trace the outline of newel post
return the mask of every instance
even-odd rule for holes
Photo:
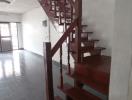
[[[46,87],[45,85],[46,91],[46,100],[54,100],[54,95],[53,82],[53,78],[52,67],[52,63],[51,48],[51,43],[47,42],[43,44],[44,49],[43,54],[44,52],[44,63],[45,77],[45,83]]]
[[[76,38],[75,39],[77,50],[77,55],[76,62],[81,62],[82,58],[81,60],[81,49],[80,51],[81,47],[81,39],[82,25],[82,0],[76,0],[75,2],[76,8],[75,6],[76,11],[76,15],[78,19],[77,26]]]

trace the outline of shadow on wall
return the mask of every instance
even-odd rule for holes
[[[83,0],[83,23],[88,25],[90,27],[86,30],[91,31],[95,32],[93,33],[95,34],[91,35],[91,38],[95,38],[100,40],[100,42],[96,45],[98,46],[102,46],[106,48],[103,53],[106,55],[111,55],[112,41],[112,36],[114,32],[114,26],[113,28],[114,20],[114,13],[113,15],[114,9],[114,0],[97,0],[99,1],[91,0]]]

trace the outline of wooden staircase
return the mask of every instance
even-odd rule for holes
[[[58,30],[59,26],[63,27],[62,36],[57,42],[55,46],[51,49],[51,43],[44,43],[44,57],[46,86],[46,91],[47,95],[46,96],[47,100],[62,100],[60,96],[54,97],[53,77],[52,68],[52,58],[59,49],[60,53],[60,83],[58,87],[58,89],[62,91],[66,96],[66,100],[100,100],[102,99],[89,92],[82,88],[85,84],[86,85],[99,92],[107,96],[108,98],[109,90],[110,72],[111,62],[111,58],[110,56],[106,56],[101,54],[102,50],[106,50],[105,49],[104,47],[96,47],[95,44],[100,41],[97,39],[89,39],[89,36],[93,34],[94,33],[90,31],[86,31],[87,26],[89,25],[83,25],[82,22],[82,0],[39,0],[40,3],[44,10],[55,27]],[[66,75],[69,77],[73,78],[74,82],[74,87],[67,83],[64,83],[63,72],[63,63],[62,65],[63,60],[62,56],[63,54],[63,50],[62,46],[65,41],[67,44],[67,52],[68,50],[67,57],[67,71]],[[75,65],[74,69],[71,68],[70,59],[70,55],[72,55],[72,56],[75,61]],[[57,26],[55,25],[58,24]]]

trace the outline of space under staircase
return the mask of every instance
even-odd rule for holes
[[[100,41],[97,39],[89,39],[89,36],[93,34],[94,33],[90,31],[86,31],[87,25],[82,24],[82,0],[39,0],[40,3],[50,20],[56,28],[57,30],[59,26],[63,27],[63,34],[62,36],[57,42],[53,48],[51,48],[51,44],[50,42],[46,43],[44,43],[44,60],[46,88],[46,99],[49,100],[62,100],[60,96],[55,97],[54,94],[53,80],[52,63],[52,59],[55,54],[59,49],[60,59],[60,69],[58,73],[60,73],[60,84],[58,84],[58,89],[65,94],[66,100],[100,100],[102,99],[89,92],[82,88],[85,84],[86,85],[99,92],[107,96],[108,98],[109,90],[110,72],[111,62],[111,58],[110,56],[106,56],[101,54],[102,50],[106,50],[105,49],[104,47],[96,47],[95,44]],[[68,72],[64,73],[63,68],[63,43],[67,43],[67,71]],[[74,80],[74,87],[67,83],[64,83],[64,74],[70,77]],[[71,68],[70,59],[71,59],[70,55],[72,56],[75,62],[75,64],[74,69],[72,66]],[[55,25],[58,24],[58,26]]]

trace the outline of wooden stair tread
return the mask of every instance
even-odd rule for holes
[[[83,34],[92,34],[94,33],[89,31],[87,32],[80,32]],[[73,30],[73,34],[75,34],[75,30]]]
[[[67,22],[66,25],[71,25],[71,23],[69,22]],[[64,25],[64,23],[59,23],[59,25]]]
[[[88,25],[82,25],[82,27],[88,27]]]
[[[75,72],[80,75],[82,75],[88,78],[92,78],[92,80],[100,84],[109,85],[110,77],[111,60],[111,57],[107,56],[101,56],[103,55],[96,57],[95,56],[91,56],[87,57],[88,59],[82,63],[80,64],[75,64],[77,65],[76,68]]]
[[[93,32],[82,32],[82,34],[93,34]]]
[[[83,53],[90,52],[91,53],[96,51],[100,51],[106,49],[103,47],[95,47],[93,48],[85,46],[83,47],[81,47],[81,52]]]
[[[72,10],[69,8],[64,9],[62,6],[61,9],[56,10],[56,12],[66,12],[64,11],[69,12]]]
[[[103,94],[108,95],[109,89],[110,73],[111,61],[111,57],[107,56],[100,56],[94,57],[96,56],[90,56],[86,62],[80,64],[80,63],[75,64],[77,65],[76,68],[75,72],[70,75],[69,73],[68,75],[82,83],[87,85],[98,91]]]
[[[90,40],[81,40],[81,42],[85,42],[86,44],[86,42],[89,43],[94,42],[98,42],[100,40],[96,39],[92,39]]]
[[[56,6],[60,6],[61,5],[65,6],[69,4],[68,3],[64,3],[64,2],[60,0],[61,1],[57,1]]]
[[[81,42],[83,42],[87,43],[85,42],[89,43],[94,42],[98,42],[100,40],[96,39],[93,39],[89,40],[86,38],[82,37]],[[75,42],[75,38],[74,37],[72,42]],[[74,43],[73,45],[75,45]]]
[[[66,15],[67,20],[68,19],[71,19],[71,16],[70,15]],[[59,16],[58,16],[53,17],[57,19],[60,18]],[[60,17],[62,18],[66,18],[63,16]]]
[[[87,57],[85,61],[83,63],[77,64],[77,65],[81,67],[82,66],[88,69],[92,69],[97,71],[97,70],[105,73],[110,74],[111,62],[111,57],[110,56],[106,56],[102,55],[100,56],[91,56]]]
[[[64,87],[62,88],[58,88],[65,93],[65,94],[74,100],[101,100],[101,99],[86,91],[85,90],[73,87],[72,86],[68,84],[64,84]]]
[[[103,47],[94,47],[86,46],[82,46],[84,47],[80,47],[82,48],[80,49],[82,53],[88,53],[86,52],[91,53],[99,51],[105,50],[105,48]],[[76,52],[76,48],[75,43],[71,43],[70,51],[72,52]],[[95,42],[97,41],[92,40],[94,41],[87,41],[87,45],[89,43]]]
[[[99,84],[91,79],[83,76],[82,75],[74,74],[70,74],[72,75],[68,74],[69,76],[78,81],[84,84],[89,86],[93,89],[105,95],[108,95],[109,93],[109,86],[104,85],[100,84]]]
[[[53,99],[56,100],[63,100],[61,97],[57,96]]]

